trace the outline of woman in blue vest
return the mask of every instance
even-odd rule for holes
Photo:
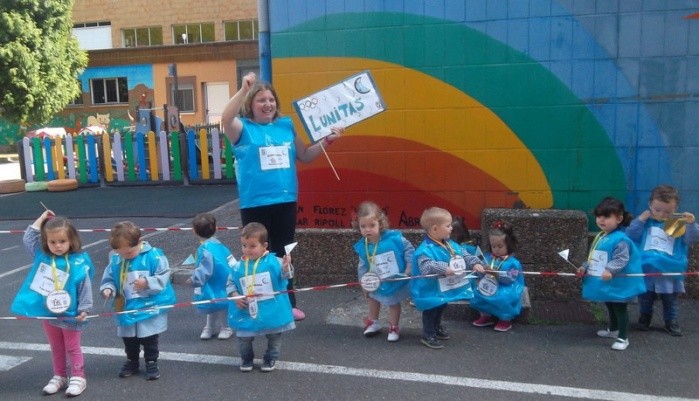
[[[242,223],[258,222],[264,225],[269,233],[270,250],[277,255],[285,255],[284,246],[294,242],[298,193],[298,185],[295,160],[309,163],[322,153],[323,146],[328,146],[344,132],[344,127],[333,127],[331,135],[310,146],[306,145],[296,134],[290,117],[280,115],[279,98],[271,84],[258,82],[254,73],[249,73],[244,78],[240,89],[228,102],[222,114],[222,122],[226,135],[233,147]],[[296,307],[295,294],[291,290],[289,296],[295,320],[302,320],[306,315]],[[288,281],[288,291],[293,289],[293,280]],[[238,117],[242,109],[243,117]]]
[[[616,339],[611,348],[615,350],[624,350],[629,346],[628,333],[628,303],[630,299],[645,292],[646,288],[642,275],[641,256],[633,241],[629,239],[621,228],[630,225],[632,217],[625,209],[623,203],[613,197],[607,197],[600,202],[593,211],[597,226],[602,230],[595,238],[591,246],[588,259],[579,269],[579,273],[584,273],[582,285],[582,297],[587,300],[597,302],[605,302],[609,315],[609,325],[607,329],[598,331],[597,336]]]

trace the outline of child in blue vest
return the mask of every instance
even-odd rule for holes
[[[480,312],[480,317],[473,322],[473,326],[482,327],[494,325],[495,331],[504,332],[509,330],[512,326],[511,321],[520,314],[522,306],[521,301],[525,286],[521,263],[513,254],[517,248],[517,240],[514,234],[512,225],[504,221],[495,221],[488,233],[487,251],[485,255],[485,261],[489,268],[488,272],[478,271],[478,278],[474,297],[471,302],[470,306]],[[498,318],[497,325],[494,318]]]
[[[609,325],[607,329],[598,331],[597,336],[616,339],[611,348],[615,350],[624,350],[629,346],[628,333],[628,312],[627,307],[629,300],[645,291],[644,279],[640,275],[641,271],[641,255],[631,239],[627,237],[622,228],[628,226],[631,221],[632,217],[625,209],[623,203],[613,197],[607,197],[596,206],[593,212],[597,225],[601,230],[595,238],[591,246],[588,259],[577,271],[584,274],[582,285],[582,297],[587,300],[595,302],[604,302],[608,310],[609,316]],[[639,276],[628,276],[636,274]]]
[[[157,380],[160,376],[158,363],[159,351],[159,334],[167,330],[167,313],[171,308],[158,309],[158,306],[173,305],[176,300],[174,290],[170,282],[170,269],[168,260],[161,249],[152,247],[148,242],[141,240],[141,230],[131,221],[124,221],[115,224],[111,230],[109,242],[113,250],[109,256],[109,263],[104,271],[100,288],[103,299],[114,297],[114,311],[128,313],[117,313],[115,317],[117,324],[117,335],[123,339],[127,360],[123,365],[118,375],[123,379],[139,372],[139,355],[143,346],[147,380]]]
[[[247,372],[252,371],[254,358],[253,342],[256,336],[264,335],[267,339],[267,347],[261,368],[264,373],[273,371],[281,352],[282,334],[295,328],[291,304],[288,296],[284,292],[287,288],[287,281],[292,277],[290,255],[284,255],[283,260],[268,251],[268,236],[266,228],[260,223],[253,222],[245,225],[241,231],[242,257],[234,267],[228,281],[227,290],[230,297],[242,296],[229,305],[229,325],[236,330],[236,337],[241,359],[240,371]]]
[[[68,219],[55,216],[52,211],[46,210],[24,233],[23,241],[26,249],[34,259],[32,268],[12,303],[11,310],[16,315],[30,317],[47,317],[52,319],[43,320],[42,324],[51,349],[53,376],[43,390],[46,395],[54,394],[64,389],[67,397],[79,396],[86,388],[84,368],[84,359],[81,347],[81,333],[93,305],[91,282],[95,271],[89,255],[81,250],[81,240],[77,231]],[[70,379],[67,374],[67,363],[71,366]]]
[[[452,231],[452,216],[447,210],[436,207],[432,207],[425,210],[421,216],[420,223],[425,232],[425,238],[415,251],[412,266],[411,294],[417,310],[422,311],[422,318],[423,330],[421,343],[432,349],[442,349],[443,345],[440,340],[446,340],[450,338],[442,323],[442,317],[444,310],[449,302],[473,298],[473,293],[466,269],[482,268],[478,258],[462,250],[459,245],[449,239]],[[431,277],[416,277],[427,275]]]
[[[665,330],[672,336],[682,336],[679,324],[679,310],[678,295],[685,292],[684,274],[687,270],[689,245],[699,241],[699,227],[693,214],[688,212],[675,213],[680,201],[679,193],[673,186],[661,185],[652,190],[647,210],[634,219],[626,231],[628,236],[634,241],[641,251],[643,272],[652,275],[645,278],[647,292],[639,296],[640,313],[637,328],[644,331],[649,329],[653,313],[653,303],[658,297],[662,301]],[[665,222],[669,217],[684,222],[684,232],[677,230],[669,236],[664,230]],[[661,273],[670,273],[675,275],[664,277]]]
[[[231,337],[233,332],[228,323],[227,318],[228,302],[224,300],[227,296],[226,287],[231,268],[235,265],[236,261],[229,249],[214,236],[217,230],[216,219],[211,213],[200,213],[193,218],[192,223],[193,231],[199,240],[200,245],[197,251],[195,267],[187,283],[194,287],[194,301],[203,301],[220,300],[216,302],[197,304],[196,308],[201,312],[206,314],[206,323],[200,335],[200,339],[205,340],[211,339],[217,330],[217,322],[221,321],[221,327],[216,338],[220,340],[225,340]]]
[[[388,220],[382,209],[377,204],[368,201],[360,204],[357,211],[357,223],[359,230],[363,237],[353,247],[359,257],[358,274],[360,281],[368,273],[373,273],[379,280],[410,276],[414,246],[404,238],[398,230],[388,230]],[[372,336],[380,332],[381,326],[378,321],[381,305],[387,305],[389,309],[389,328],[387,340],[392,343],[399,340],[399,325],[401,310],[401,302],[410,297],[410,290],[407,279],[399,281],[385,281],[380,284],[379,288],[372,292],[363,291],[368,303],[369,315],[365,322],[363,335]]]

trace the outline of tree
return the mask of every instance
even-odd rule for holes
[[[45,123],[82,92],[77,77],[87,65],[87,53],[81,50],[77,41],[71,34],[72,22],[71,12],[73,4],[73,0],[5,0],[0,3],[0,116],[8,121],[22,125]]]

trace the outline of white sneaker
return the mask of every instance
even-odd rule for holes
[[[369,320],[365,321],[365,328],[364,333],[363,331],[364,336],[372,336],[376,334],[381,330],[381,326],[379,322],[376,320]]]
[[[232,329],[229,327],[223,327],[220,331],[217,337],[220,340],[226,340],[230,338],[234,333]]]
[[[610,347],[614,350],[624,350],[628,347],[629,343],[629,339],[623,339],[617,338],[613,345]]]
[[[395,342],[399,340],[399,327],[397,326],[390,326],[389,329],[388,338],[387,336],[387,341],[391,342]]]
[[[47,395],[54,394],[61,390],[65,388],[67,384],[67,378],[56,375],[50,379],[47,385],[43,389],[43,393]]]
[[[65,393],[67,397],[74,397],[80,395],[86,388],[86,379],[79,377],[70,377],[69,385]]]
[[[205,326],[200,335],[200,339],[204,340],[208,340],[212,338],[214,333],[212,328],[207,326],[206,328]]]
[[[609,338],[617,338],[618,336],[618,330],[613,331],[609,331],[609,329],[604,329],[606,330],[601,330],[597,331],[597,335],[600,337]]]

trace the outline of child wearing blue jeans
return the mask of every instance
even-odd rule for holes
[[[466,269],[483,268],[479,259],[465,251],[455,242],[449,239],[452,231],[452,216],[447,210],[436,207],[432,207],[425,210],[421,216],[420,223],[425,232],[425,237],[414,253],[412,268],[412,276],[421,276],[430,275],[430,277],[417,277],[411,280],[411,294],[417,310],[422,311],[423,332],[421,342],[426,346],[432,349],[442,349],[443,345],[440,340],[446,340],[450,338],[442,323],[442,316],[448,302],[473,298],[473,293]]]
[[[261,371],[270,372],[274,370],[281,351],[281,333],[294,329],[295,325],[290,300],[286,293],[287,281],[292,277],[290,255],[285,255],[282,260],[268,250],[268,234],[266,228],[260,223],[253,222],[245,225],[241,232],[241,239],[243,256],[234,267],[228,281],[227,290],[230,297],[246,296],[237,299],[229,307],[229,325],[236,330],[236,337],[241,359],[240,370],[244,372],[252,371],[254,358],[253,343],[255,337],[264,335],[268,340]]]
[[[685,273],[687,269],[689,245],[699,241],[699,227],[693,214],[688,212],[675,213],[680,201],[679,193],[674,187],[667,185],[660,185],[652,190],[647,210],[634,219],[625,233],[636,243],[642,253],[642,265],[644,273],[656,274],[645,278],[647,292],[639,296],[640,312],[637,329],[644,331],[650,328],[653,311],[653,303],[658,297],[662,300],[665,330],[672,336],[682,336],[678,320],[679,311],[678,295],[685,292],[684,275],[663,276],[656,273]],[[685,232],[676,229],[672,236],[664,231],[665,221],[670,218],[677,220],[677,224],[685,223]]]

